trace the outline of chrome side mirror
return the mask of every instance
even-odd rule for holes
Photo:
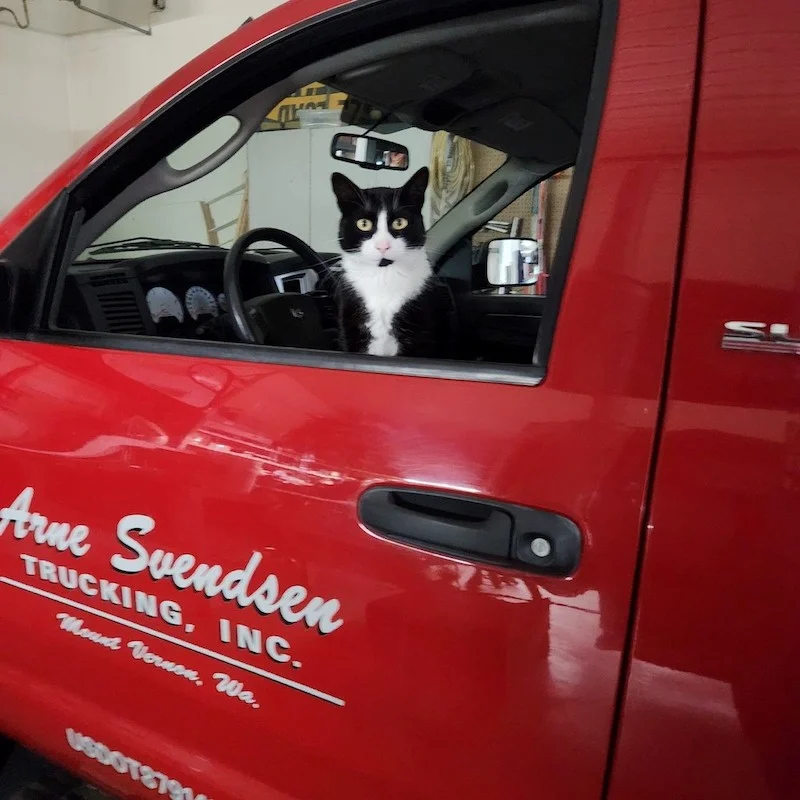
[[[541,262],[539,242],[533,239],[498,239],[490,242],[488,247],[487,264],[487,280],[490,285],[502,287],[515,286],[531,286],[538,282],[543,273],[543,266]]]

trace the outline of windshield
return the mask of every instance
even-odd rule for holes
[[[424,130],[392,120],[388,112],[351,100],[348,95],[321,83],[313,83],[286,97],[272,109],[246,145],[214,171],[186,185],[146,199],[122,217],[76,259],[83,262],[134,257],[169,250],[228,248],[241,234],[256,227],[278,228],[296,235],[320,253],[337,253],[339,212],[331,186],[331,173],[341,172],[363,188],[402,186],[419,167],[429,167],[432,176],[423,212],[425,226],[429,228],[506,160],[506,154],[443,132]],[[395,169],[368,169],[336,158],[332,143],[337,134],[363,134],[370,126],[379,128],[374,135],[407,152]],[[219,120],[185,144],[166,160],[180,169],[201,161],[218,147],[231,132]],[[509,226],[498,222],[486,232],[497,236]]]

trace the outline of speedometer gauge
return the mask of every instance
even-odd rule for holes
[[[174,293],[165,287],[158,286],[149,290],[146,295],[146,302],[153,322],[157,323],[163,319],[172,317],[177,319],[181,324],[184,320],[184,312],[179,299]]]
[[[206,289],[200,286],[192,286],[187,291],[185,297],[185,302],[187,310],[192,319],[196,321],[202,315],[218,316],[219,310],[217,302],[213,294]]]

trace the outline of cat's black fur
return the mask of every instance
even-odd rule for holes
[[[428,169],[418,171],[402,188],[361,189],[339,173],[332,175],[333,188],[342,214],[339,231],[339,240],[343,253],[342,265],[343,271],[339,285],[339,326],[340,348],[348,352],[367,353],[372,345],[374,354],[416,357],[446,358],[451,356],[454,323],[453,302],[448,287],[434,277],[424,250],[426,235],[422,213],[428,178]],[[402,251],[392,260],[382,258],[370,242],[375,241],[382,212],[389,229],[377,237],[386,245],[386,233],[392,239],[392,250],[386,254],[392,256],[395,246]],[[388,336],[375,337],[375,315],[381,316],[383,307],[390,309],[384,313],[388,328],[381,328]],[[392,222],[399,218],[407,220],[409,224],[401,231],[392,230]],[[358,228],[358,221],[367,219],[374,225],[370,232]],[[386,341],[396,341],[397,353],[385,351]]]

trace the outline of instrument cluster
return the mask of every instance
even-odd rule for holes
[[[193,285],[187,289],[182,299],[173,291],[163,286],[155,286],[146,293],[146,300],[149,312],[153,321],[156,325],[160,323],[173,320],[182,325],[188,316],[193,322],[201,322],[205,319],[214,319],[228,310],[226,299],[224,294],[215,295],[207,289],[199,285]]]

